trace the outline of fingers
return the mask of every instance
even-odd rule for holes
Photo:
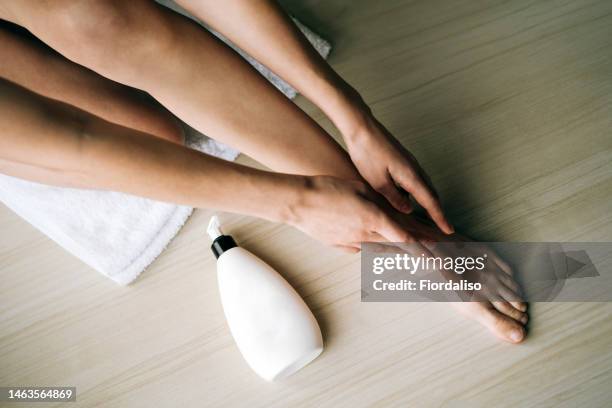
[[[393,209],[386,200],[381,200],[377,197],[375,192],[369,189],[359,191],[369,202],[367,212],[370,214],[365,217],[364,230],[360,239],[365,242],[385,242],[411,244],[406,248],[400,247],[400,249],[407,250],[411,252],[417,251],[420,254],[432,255],[430,251],[420,243],[420,240],[429,237],[434,242],[435,234],[426,234],[427,230],[424,226],[419,223],[409,225],[403,225],[391,215]],[[393,184],[396,194],[400,196],[402,200],[406,199]],[[392,190],[388,189],[382,191],[388,192]]]
[[[397,210],[403,213],[407,214],[411,213],[413,209],[408,194],[403,193],[396,185],[390,175],[388,175],[387,183],[383,186],[376,189],[378,193],[384,196],[393,207]]]
[[[360,252],[360,248],[355,246],[341,245],[334,245],[334,248],[336,248],[345,252],[353,254]]]
[[[434,227],[427,224],[420,219],[413,217],[403,217],[397,221],[414,236],[417,237],[420,242],[427,243],[435,243],[440,241],[440,233]]]
[[[381,210],[376,218],[373,230],[390,242],[398,242],[415,243],[415,238],[399,224],[388,215]]]
[[[363,195],[376,206],[374,218],[374,232],[379,226],[379,212],[385,215],[383,222],[393,224],[395,229],[399,231],[399,235],[405,238],[401,240],[389,241],[392,242],[435,242],[439,241],[440,234],[432,224],[428,225],[425,220],[414,217],[407,217],[395,209],[387,199],[383,199],[374,192],[371,190]],[[404,199],[410,200],[405,197],[401,191],[398,194]],[[393,184],[393,188],[398,192],[398,187]],[[412,210],[411,204],[408,204],[408,210]],[[382,188],[376,191],[379,192],[384,190]]]
[[[439,201],[433,191],[417,176],[408,181],[405,176],[399,179],[399,183],[402,188],[411,194],[412,194],[415,199],[428,213],[439,228],[447,234],[452,234],[454,229],[445,217]]]
[[[418,167],[418,172],[421,177],[425,182],[428,188],[433,195],[438,201],[439,199],[439,195],[428,174],[419,166]]]
[[[362,237],[362,242],[377,243],[388,243],[389,241],[378,233],[374,232],[365,232]]]
[[[385,239],[389,242],[396,243],[398,248],[413,254],[415,256],[425,255],[426,256],[433,256],[429,249],[422,244],[405,228],[388,215],[382,212],[376,225],[375,232]]]
[[[428,213],[432,219],[441,230],[447,234],[453,234],[454,229],[445,217],[439,201],[425,185],[419,182],[413,189],[412,193],[415,199]]]

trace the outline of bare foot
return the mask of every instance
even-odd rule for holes
[[[476,321],[483,325],[499,338],[510,343],[521,343],[526,336],[525,326],[528,322],[527,305],[522,299],[519,286],[513,277],[513,272],[509,265],[493,252],[483,245],[477,252],[488,254],[489,261],[484,272],[475,274],[469,273],[464,274],[463,277],[483,284],[483,290],[471,298],[472,301],[453,303],[454,307],[463,315]],[[478,248],[479,244],[474,243]]]
[[[406,226],[412,228],[419,228],[418,232],[422,235],[431,238],[422,242],[431,255],[442,258],[450,257],[455,259],[469,255],[473,258],[484,255],[487,259],[486,268],[481,271],[467,271],[459,276],[455,271],[443,269],[439,271],[439,280],[455,281],[459,279],[482,283],[482,290],[470,293],[458,292],[464,302],[452,302],[453,307],[463,315],[478,322],[484,326],[500,339],[512,343],[521,343],[527,335],[525,327],[528,321],[527,304],[522,299],[521,290],[513,276],[514,272],[511,267],[490,248],[483,244],[478,243],[458,234],[446,235],[434,227],[427,226],[419,219],[417,224]],[[417,256],[421,254],[421,245],[408,244],[402,246],[402,249]]]
[[[481,271],[467,272],[461,275],[461,279],[482,283],[483,290],[463,298],[472,301],[453,302],[453,306],[463,315],[476,321],[483,325],[499,338],[510,343],[520,343],[526,338],[525,326],[528,321],[527,305],[522,299],[521,290],[514,277],[514,273],[511,267],[490,248],[470,240],[455,233],[452,237],[446,236],[446,243],[426,245],[435,255],[444,256],[450,255],[455,257],[464,256],[471,253],[475,256],[484,254],[487,259],[486,268]],[[451,271],[442,270],[442,275],[449,280],[454,280],[458,278],[457,274]],[[471,243],[468,245],[448,245],[448,242],[458,242]]]

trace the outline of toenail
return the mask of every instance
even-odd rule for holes
[[[513,341],[518,342],[522,340],[523,336],[522,332],[517,330],[515,331],[513,331],[510,336]]]

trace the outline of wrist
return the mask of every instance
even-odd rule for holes
[[[373,123],[373,116],[371,110],[357,91],[349,85],[345,83],[343,84],[334,86],[333,90],[329,91],[325,100],[327,102],[320,107],[332,122],[342,135],[348,145],[365,134],[364,130]]]
[[[272,215],[273,221],[283,223],[290,225],[295,225],[301,218],[301,209],[308,191],[312,189],[312,178],[307,176],[295,175],[282,175],[283,179],[279,185],[275,201],[277,204]]]

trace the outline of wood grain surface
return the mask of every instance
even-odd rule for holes
[[[224,320],[216,286],[215,265],[204,230],[210,211],[198,210],[162,256],[133,285],[123,288],[100,276],[6,209],[0,206],[0,386],[35,385],[76,385],[77,402],[57,406],[146,407],[353,407],[372,406],[517,407],[521,406],[610,407],[612,390],[612,305],[607,303],[533,303],[528,341],[518,346],[500,343],[481,327],[456,315],[446,304],[360,304],[359,255],[345,255],[325,247],[289,227],[237,215],[224,214],[227,230],[245,247],[260,255],[289,279],[313,310],[324,331],[326,350],[315,362],[282,383],[264,383],[249,370],[234,344]],[[383,123],[418,157],[437,185],[454,225],[461,231],[483,241],[612,241],[612,1],[392,0],[383,1],[291,0],[283,3],[296,16],[334,42],[331,64],[361,91]],[[302,98],[297,103],[336,136],[329,121]]]

